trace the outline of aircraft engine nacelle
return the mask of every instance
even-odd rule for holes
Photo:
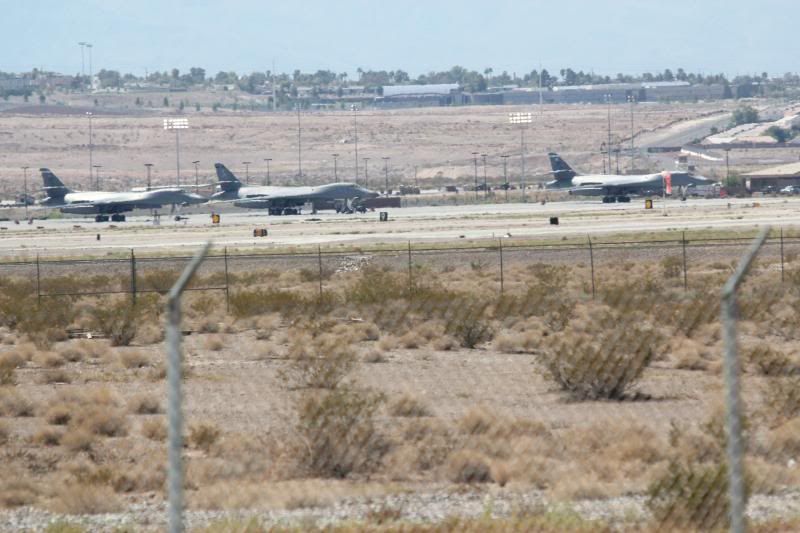
[[[264,200],[256,199],[248,199],[246,200],[234,201],[233,206],[253,209],[267,209],[272,207],[270,200],[262,199]]]
[[[60,212],[68,214],[77,214],[81,215],[90,214],[94,214],[98,213],[98,209],[94,206],[88,205],[79,205],[77,206],[65,206],[60,208]]]

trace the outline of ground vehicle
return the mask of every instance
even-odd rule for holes
[[[779,193],[783,195],[793,195],[800,194],[800,186],[796,185],[789,185],[780,189]]]

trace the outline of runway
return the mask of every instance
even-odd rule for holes
[[[36,220],[31,224],[0,221],[0,258],[7,260],[36,256],[100,256],[133,250],[155,254],[187,253],[210,238],[216,245],[234,249],[253,250],[280,249],[295,246],[356,246],[384,243],[420,243],[472,241],[505,237],[517,239],[558,239],[564,236],[624,234],[642,237],[646,234],[686,230],[751,230],[766,224],[785,227],[800,226],[800,197],[756,199],[699,199],[656,201],[653,210],[644,210],[644,199],[635,199],[629,204],[602,204],[598,200],[553,202],[545,204],[489,204],[436,206],[387,209],[389,221],[380,223],[377,212],[355,215],[325,214],[271,217],[257,210],[223,214],[220,225],[212,224],[210,214],[193,214],[178,223],[165,216],[157,227],[150,216],[132,216],[124,223],[96,223],[90,218],[68,218],[53,220]],[[267,237],[253,237],[253,229],[268,229]],[[550,217],[558,217],[559,225],[550,225]]]

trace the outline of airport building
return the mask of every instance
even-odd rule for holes
[[[413,107],[463,105],[468,102],[459,84],[431,84],[429,85],[401,85],[383,86],[382,95],[375,98],[375,105],[382,107]]]
[[[788,185],[800,185],[800,162],[798,162],[762,169],[744,174],[747,187],[752,191],[762,191],[769,187],[775,190],[782,188]]]

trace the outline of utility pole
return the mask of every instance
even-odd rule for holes
[[[488,194],[487,171],[487,154],[481,154],[482,160],[483,158],[484,181],[483,186],[484,184],[484,198],[488,198]]]
[[[147,173],[146,183],[147,185],[147,190],[151,190],[151,167],[154,165],[151,163],[147,163],[143,164],[145,165]]]
[[[334,159],[334,181],[338,183],[338,158],[339,154],[337,153],[332,154],[332,155]]]
[[[632,170],[634,167],[634,104],[636,101],[636,96],[632,94],[628,96],[628,100],[630,104],[630,125],[631,129],[630,148],[630,169]]]
[[[89,55],[89,83],[90,93],[92,90],[93,86],[93,82],[92,59],[92,51],[93,45],[90,43],[85,43],[85,45],[88,49]]]
[[[611,94],[606,94],[605,97],[607,104],[607,134],[608,138],[607,143],[608,170],[610,175],[611,163],[611,145],[612,147],[611,138]]]
[[[368,179],[368,161],[371,159],[368,157],[364,157],[366,158],[363,158],[364,163],[365,177],[364,187],[368,189],[369,188]]]
[[[245,161],[241,163],[244,164],[246,169],[246,184],[249,184],[249,165],[252,163],[248,161]]]
[[[298,101],[296,104],[297,117],[298,133],[298,178],[302,178],[301,149],[301,134],[300,111],[300,106]]]
[[[92,112],[85,112],[88,118],[89,124],[89,158],[90,182],[91,182],[93,163],[93,142],[92,119]]]
[[[725,157],[726,165],[726,187],[730,187],[730,182],[729,161],[729,156],[730,148],[726,148],[725,150],[726,158]]]
[[[24,185],[23,200],[25,211],[25,215],[26,221],[28,218],[28,204],[27,181],[27,172],[28,166],[23,166],[22,168],[24,175]]]
[[[87,43],[82,41],[77,44],[81,47],[81,84],[83,84],[84,83],[85,71],[84,48]]]
[[[386,156],[385,156],[381,158],[384,160],[385,180],[385,192],[388,196],[389,192],[389,188],[388,171],[388,161],[390,158]]]
[[[199,174],[198,165],[200,161],[196,160],[191,162],[194,164],[195,170],[195,192],[196,194],[199,189]]]
[[[478,152],[472,152],[473,157],[474,161],[474,185],[475,199],[477,202],[478,198],[478,175],[477,160]]]
[[[102,165],[94,165],[95,173],[95,189],[96,191],[100,191],[100,182],[99,169],[102,168]]]
[[[358,107],[355,104],[351,106],[353,112],[354,130],[355,156],[354,155],[355,163],[355,182],[357,185],[358,181],[359,172],[358,165],[358,141],[357,118]]]
[[[416,164],[414,167],[414,179],[415,187],[418,188],[418,180],[417,173],[418,167]]]
[[[516,124],[520,126],[520,146],[521,168],[520,188],[522,192],[522,202],[526,202],[525,177],[525,142],[524,133],[528,123],[532,123],[532,118],[531,113],[509,113],[509,123],[513,125]]]
[[[507,162],[509,155],[504,154],[500,156],[503,160],[504,183],[505,195],[505,200],[508,204],[508,197],[509,185],[507,173]]]
[[[270,163],[272,159],[273,158],[266,158],[263,160],[267,163],[267,167],[266,184],[267,186],[271,185],[270,170]]]

